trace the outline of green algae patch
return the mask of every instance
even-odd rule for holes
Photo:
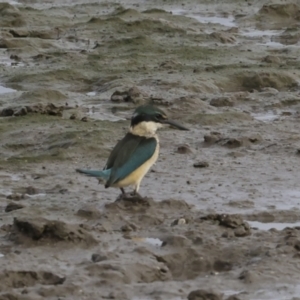
[[[8,81],[12,84],[26,85],[27,84],[34,84],[38,82],[45,87],[51,89],[54,85],[59,88],[68,86],[72,89],[77,90],[83,89],[93,82],[92,80],[93,72],[86,70],[79,71],[78,69],[72,69],[66,68],[64,69],[53,70],[47,71],[43,71],[31,73],[19,73],[16,75],[11,77]]]
[[[50,89],[44,89],[40,88],[32,91],[26,92],[25,92],[17,99],[18,103],[23,103],[21,104],[28,103],[39,103],[58,102],[66,100],[68,98],[61,92],[56,90]]]
[[[107,157],[111,147],[111,139],[113,135],[115,139],[124,134],[122,128],[125,123],[124,121],[116,122],[105,121],[83,122],[78,120],[62,119],[61,117],[38,114],[29,114],[21,117],[14,117],[0,118],[0,132],[1,138],[0,147],[2,154],[0,165],[11,164],[15,164],[19,165],[33,163],[53,162],[58,161],[71,160],[75,159],[78,155],[90,155],[94,157]]]

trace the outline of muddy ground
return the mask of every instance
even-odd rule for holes
[[[299,179],[300,145],[299,125],[300,117],[300,44],[300,3],[283,1],[195,1],[156,0],[152,1],[58,1],[19,0],[0,4],[0,206],[0,299],[133,299],[215,299],[276,299],[300,299],[300,192]],[[127,130],[131,113],[136,106],[150,101],[165,110],[169,115],[191,129],[187,132],[166,128],[160,131],[161,153],[157,163],[142,182],[140,193],[146,198],[136,201],[116,201],[120,190],[106,189],[95,180],[75,173],[75,167],[102,168],[111,149]]]

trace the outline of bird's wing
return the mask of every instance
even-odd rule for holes
[[[155,151],[157,144],[157,140],[154,138],[148,138],[131,134],[132,133],[128,133],[115,147],[112,152],[107,162],[106,168],[111,170],[111,174],[107,184],[109,186],[118,181],[122,180],[148,160],[152,157]]]

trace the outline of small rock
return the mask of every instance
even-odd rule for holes
[[[5,209],[5,212],[9,212],[20,209],[24,208],[24,205],[17,203],[12,202],[8,204]]]
[[[81,121],[84,122],[88,122],[88,118],[86,116],[82,118],[81,117]]]
[[[102,254],[101,254],[96,253],[92,254],[91,258],[92,262],[96,263],[97,262],[103,261],[108,259],[106,255]]]
[[[118,90],[113,93],[111,97],[111,101],[116,102],[128,102],[139,103],[141,104],[144,100],[145,96],[136,86],[132,87],[127,91],[118,91]]]
[[[92,235],[85,230],[78,224],[69,224],[62,221],[53,220],[49,220],[42,218],[37,217],[33,218],[19,217],[14,219],[13,228],[14,234],[13,236],[19,235],[25,236],[34,240],[46,239],[54,241],[60,241],[77,242],[75,243],[84,242],[87,244],[96,244],[96,241]]]
[[[22,116],[27,115],[27,108],[25,107],[23,107],[21,108],[14,113],[14,116]]]
[[[186,218],[181,218],[174,220],[171,224],[171,226],[182,225],[186,224],[188,222],[184,219]]]
[[[93,206],[89,206],[87,205],[81,208],[77,211],[77,216],[79,216],[85,218],[93,219],[97,219],[101,216],[101,212],[95,207]]]
[[[12,200],[18,201],[24,199],[25,199],[25,195],[24,194],[16,193],[14,194],[9,195],[5,198]]]
[[[209,167],[209,163],[205,161],[202,161],[195,163],[192,165],[196,168],[205,168]]]
[[[234,105],[234,101],[229,97],[224,96],[224,97],[213,98],[210,102],[211,107],[212,106],[219,107],[232,107]]]
[[[201,219],[218,221],[220,226],[223,226],[228,228],[232,228],[234,231],[235,236],[239,237],[243,237],[251,234],[251,229],[248,223],[244,221],[243,220],[241,216],[236,214],[228,215],[230,214],[213,214],[202,217]],[[227,237],[227,236],[223,234],[223,237]]]
[[[14,112],[15,111],[11,108],[4,108],[1,112],[0,116],[4,117],[13,116]]]
[[[131,232],[132,230],[132,229],[127,223],[126,225],[122,225],[120,229],[122,232]]]
[[[189,300],[220,300],[222,299],[220,295],[216,294],[215,292],[204,290],[199,290],[201,289],[190,292],[187,298]]]
[[[283,116],[291,116],[292,114],[292,112],[288,111],[284,111],[280,114]]]
[[[218,40],[219,41],[224,44],[231,43],[235,43],[236,40],[232,34],[224,32],[214,32],[210,34],[210,36]]]
[[[226,230],[221,236],[225,238],[231,239],[232,238],[235,236],[234,232],[231,230]]]
[[[180,235],[173,235],[175,236],[170,236],[164,239],[162,245],[162,247],[167,246],[177,247],[181,247],[190,246],[191,242],[189,239],[184,236]]]
[[[223,144],[223,146],[226,146],[230,148],[234,148],[241,147],[243,144],[243,140],[234,138],[230,138],[226,140]]]
[[[27,188],[26,186],[25,193],[25,194],[32,195],[34,195],[39,193],[38,189],[36,189],[36,188],[32,186],[28,186]]]
[[[277,56],[272,55],[268,55],[266,56],[262,59],[262,63],[263,62],[274,64],[279,64],[281,63],[281,59]]]
[[[214,270],[218,272],[230,271],[233,267],[233,264],[227,261],[217,260],[216,260],[214,264]]]
[[[249,233],[250,229],[248,229],[243,226],[240,226],[234,230],[234,233],[236,237],[242,237],[247,236],[251,233]]]
[[[114,102],[120,102],[127,101],[124,99],[127,99],[127,94],[123,94],[122,92],[118,91],[117,91],[112,94],[114,95],[112,95],[110,100]]]
[[[300,251],[300,240],[297,240],[294,245],[294,248],[299,251]]]
[[[246,270],[245,270],[240,273],[239,278],[241,280],[245,283],[253,283],[255,281],[256,277],[254,273],[250,271]]]
[[[236,295],[232,295],[227,298],[225,299],[228,300],[239,300],[241,299],[236,296]]]
[[[193,152],[189,146],[185,144],[183,145],[178,146],[177,151],[175,152],[182,154],[186,154],[193,153]]]
[[[216,143],[222,139],[221,133],[215,132],[211,132],[210,135],[205,135],[204,138],[204,142],[208,144],[212,144]]]

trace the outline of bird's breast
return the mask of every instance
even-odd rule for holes
[[[159,148],[160,150],[159,142],[157,137],[155,137],[157,141],[157,145],[155,150],[152,156],[139,167],[122,180],[115,184],[115,186],[120,187],[125,187],[131,185],[138,185],[153,165],[154,165],[158,158],[159,154]]]

